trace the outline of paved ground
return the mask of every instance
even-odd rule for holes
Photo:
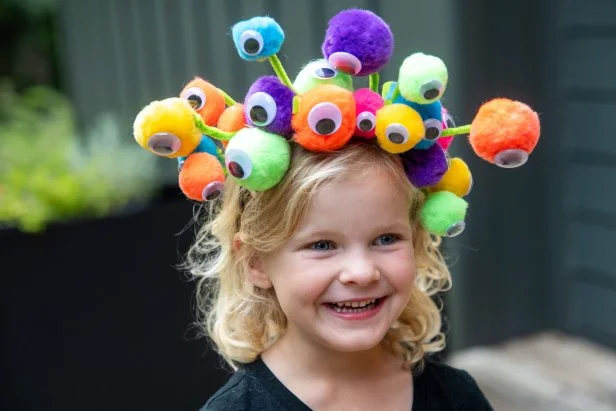
[[[567,337],[559,334],[546,333],[493,347],[468,349],[452,354],[449,362],[454,366],[465,369],[473,376],[494,407],[496,411],[616,411],[616,352],[607,349],[581,339]]]

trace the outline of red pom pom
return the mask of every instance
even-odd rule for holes
[[[208,153],[201,152],[189,155],[186,159],[179,173],[179,185],[182,191],[188,198],[198,201],[206,201],[218,198],[221,194],[225,177],[223,169],[221,164],[217,158]]]
[[[540,131],[540,123],[537,113],[524,103],[503,98],[497,98],[482,105],[472,123],[469,139],[473,149],[478,156],[491,163],[507,168],[516,167],[524,164],[538,142]]]
[[[355,100],[352,92],[335,85],[321,85],[300,96],[300,109],[292,118],[292,126],[295,132],[294,140],[305,148],[312,151],[332,151],[342,147],[350,140],[355,130]]]

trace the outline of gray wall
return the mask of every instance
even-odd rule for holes
[[[112,110],[123,115],[127,139],[131,139],[131,122],[138,110],[152,100],[174,95],[195,75],[203,76],[240,101],[252,80],[271,71],[268,63],[246,63],[236,55],[230,35],[231,24],[254,15],[268,14],[281,22],[287,38],[279,56],[292,78],[307,60],[318,57],[327,19],[342,8],[355,6],[372,9],[390,23],[396,39],[395,53],[381,79],[392,80],[403,57],[417,50],[442,56],[450,70],[450,83],[443,102],[456,114],[459,123],[470,121],[483,101],[502,95],[527,102],[542,115],[542,138],[530,161],[521,169],[503,170],[477,159],[461,136],[452,148],[468,160],[475,177],[466,233],[446,243],[455,285],[448,302],[448,316],[453,324],[449,340],[453,348],[489,343],[555,326],[616,347],[616,323],[611,317],[616,311],[616,277],[608,259],[616,250],[616,197],[612,182],[616,176],[616,146],[612,141],[610,120],[616,116],[616,3],[612,0],[520,0],[513,2],[482,0],[381,1],[187,0],[64,0],[61,11],[63,53],[66,82],[85,126],[100,112]],[[171,183],[176,173],[173,163],[163,159]]]

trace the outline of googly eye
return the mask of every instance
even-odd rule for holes
[[[335,104],[327,102],[323,102],[315,105],[310,111],[308,115],[308,124],[312,131],[320,135],[330,135],[336,132],[340,128],[342,121],[342,114],[339,108]]]
[[[392,123],[386,127],[385,133],[386,137],[391,143],[396,144],[403,144],[407,142],[409,138],[409,133],[407,129],[403,125],[396,123]]]
[[[262,34],[255,30],[246,30],[240,35],[239,42],[241,48],[243,52],[250,56],[258,55],[262,51],[264,44],[264,40]]]
[[[445,87],[440,81],[436,80],[432,80],[422,85],[420,89],[421,94],[426,101],[431,101],[435,100],[440,97],[441,97],[444,92]]]
[[[447,128],[454,128],[456,127],[456,123],[452,115],[448,112],[447,112],[444,119],[447,126]]]
[[[254,126],[266,126],[273,122],[276,117],[277,111],[277,106],[273,97],[269,94],[265,92],[256,92],[249,97],[245,104],[245,113],[247,118]]]
[[[157,155],[164,157],[168,157],[171,156],[179,151],[182,145],[182,142],[179,137],[174,134],[165,132],[161,132],[153,135],[148,139],[147,144],[150,151]]]
[[[231,175],[236,178],[242,180],[249,178],[252,172],[253,166],[251,158],[243,151],[239,149],[230,149],[225,154],[225,163],[228,170]]]
[[[503,168],[513,168],[518,167],[526,163],[529,156],[527,152],[523,150],[519,149],[510,149],[499,152],[495,157],[494,162],[495,164]]]
[[[195,110],[200,110],[205,106],[206,102],[206,96],[204,92],[201,88],[197,87],[190,87],[182,92],[180,96],[181,98],[186,99]]]
[[[425,133],[425,139],[430,141],[438,139],[440,137],[443,130],[443,126],[442,122],[436,119],[428,119],[424,121]]]
[[[376,125],[376,118],[374,114],[368,111],[364,111],[357,116],[356,124],[358,129],[364,132],[366,132],[374,130]]]
[[[336,70],[327,65],[322,65],[324,66],[317,66],[314,71],[312,76],[318,79],[330,79],[335,78],[338,74]]]
[[[460,221],[453,224],[448,228],[446,233],[446,237],[454,237],[460,235],[465,229],[465,223],[464,221]]]

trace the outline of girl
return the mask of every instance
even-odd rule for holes
[[[449,288],[452,279],[439,249],[440,238],[431,236],[417,220],[425,195],[409,182],[399,156],[383,151],[373,139],[351,142],[335,152],[315,153],[293,144],[290,168],[281,182],[267,191],[253,192],[239,186],[233,179],[226,179],[222,201],[211,206],[209,216],[187,258],[188,268],[198,280],[198,303],[203,329],[235,373],[205,405],[202,410],[491,410],[491,406],[468,373],[440,364],[429,356],[445,348],[439,308],[431,297]]]

